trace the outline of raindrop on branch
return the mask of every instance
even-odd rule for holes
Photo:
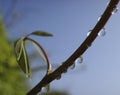
[[[119,8],[117,7],[113,9],[112,14],[112,15],[116,13],[117,13]]]
[[[105,28],[102,28],[100,32],[99,31],[98,36],[105,36],[106,35],[106,31]]]
[[[81,56],[75,60],[75,64],[82,64],[83,62],[83,57]]]
[[[92,31],[93,30],[89,30],[87,34],[88,37]]]
[[[98,22],[100,20],[102,16],[100,16],[99,18],[98,16]]]
[[[72,64],[71,69],[74,69],[76,65],[74,62],[73,65]]]

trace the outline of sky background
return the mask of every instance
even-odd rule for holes
[[[13,13],[18,16],[14,16],[14,23],[10,25],[7,29],[7,33],[10,39],[16,39],[27,34],[32,32],[36,30],[43,30],[47,32],[51,33],[55,36],[51,37],[40,37],[30,36],[37,41],[44,47],[48,54],[51,63],[58,66],[68,58],[80,45],[85,39],[89,30],[93,29],[99,18],[101,16],[105,9],[109,0],[18,0],[14,9]],[[83,64],[78,64],[75,69],[69,69],[67,73],[63,74],[61,80],[56,80],[51,83],[51,90],[54,89],[62,91],[67,91],[71,95],[120,95],[120,51],[119,53],[120,45],[120,41],[119,43],[120,37],[120,11],[119,11],[113,15],[108,22],[105,27],[106,31],[106,35],[102,38],[101,36],[97,38],[89,49],[85,52],[83,56],[84,60]],[[15,0],[0,0],[0,6],[2,10],[4,16],[7,14],[14,1]],[[39,72],[32,75],[32,80],[26,80],[31,84],[31,88],[40,81],[44,73]],[[35,59],[37,60],[32,61],[31,65],[36,66],[40,65],[39,59]],[[11,15],[3,22],[8,23],[13,19]],[[32,47],[28,51],[34,51]]]

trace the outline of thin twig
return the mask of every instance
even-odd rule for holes
[[[81,45],[66,61],[59,67],[53,72],[50,74],[45,76],[32,90],[27,93],[27,95],[35,95],[39,92],[41,91],[42,87],[43,87],[48,84],[54,80],[58,77],[62,75],[61,74],[65,72],[74,62],[76,59],[77,58],[81,55],[83,55],[83,54],[88,48],[88,46],[90,46],[96,38],[97,37],[99,32],[105,25],[108,20],[112,14],[113,11],[116,7],[119,2],[119,0],[111,0],[109,4],[103,14],[101,18],[95,26],[90,34]]]

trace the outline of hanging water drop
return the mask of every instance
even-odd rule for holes
[[[75,60],[75,64],[79,64],[83,63],[83,57],[81,56]]]
[[[89,30],[87,34],[88,37],[92,31],[93,30]]]
[[[106,35],[106,31],[105,28],[102,28],[100,32],[99,31],[98,36],[105,36]]]
[[[117,7],[112,11],[112,15],[116,13],[117,13],[119,8]]]

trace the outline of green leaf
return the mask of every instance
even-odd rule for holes
[[[24,38],[22,38],[18,40],[14,43],[14,49],[17,60],[19,59],[20,55],[21,48],[21,44]]]
[[[28,77],[30,77],[30,69],[29,64],[28,57],[25,47],[24,37],[22,37],[22,38],[16,41],[14,46],[16,58],[18,63],[20,67],[26,75]]]
[[[49,33],[42,31],[34,31],[36,32],[32,32],[30,35],[43,36],[54,36],[50,33]]]

